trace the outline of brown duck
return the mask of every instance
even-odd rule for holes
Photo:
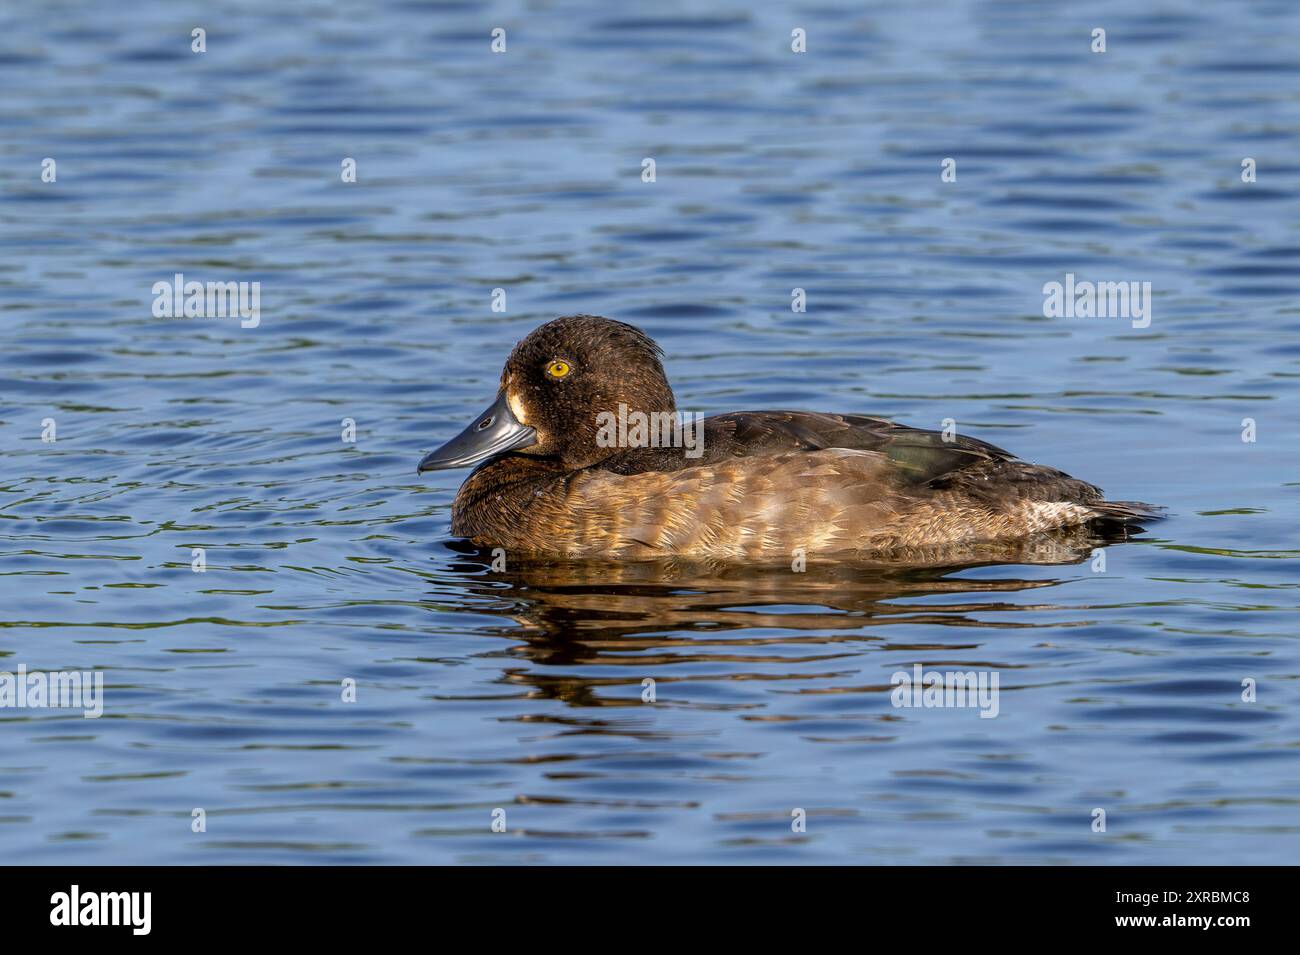
[[[452,509],[452,532],[481,546],[505,548],[508,554],[613,560],[644,560],[676,557],[787,562],[794,557],[881,556],[1011,540],[1090,525],[1121,530],[1158,514],[1157,509],[1139,503],[1105,501],[1099,488],[1049,467],[1027,463],[981,440],[922,430],[863,415],[789,411],[734,412],[706,418],[668,432],[663,422],[676,419],[676,404],[655,342],[634,326],[590,314],[552,320],[525,337],[507,358],[496,402],[462,433],[420,461],[419,472],[479,465],[461,486]]]

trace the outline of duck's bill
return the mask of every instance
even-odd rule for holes
[[[476,418],[470,426],[441,447],[425,456],[419,463],[417,472],[473,466],[495,456],[537,443],[535,430],[519,421],[512,412],[503,389],[494,404]]]

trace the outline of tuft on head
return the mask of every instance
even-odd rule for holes
[[[579,314],[555,319],[540,326],[523,339],[516,347],[511,357],[511,363],[518,357],[564,348],[577,348],[589,355],[593,353],[612,358],[640,356],[653,362],[661,368],[663,353],[657,343],[641,329],[629,324],[595,315]]]
[[[608,457],[618,449],[600,447],[597,440],[597,416],[606,412],[617,415],[622,404],[627,412],[639,411],[647,414],[676,411],[675,400],[662,365],[662,350],[644,331],[632,325],[595,315],[580,314],[558,318],[535,329],[514,348],[503,370],[502,383],[517,417],[537,430],[539,443],[528,452],[558,457],[566,467],[581,467]],[[571,370],[560,380],[547,373],[548,364],[562,360]]]

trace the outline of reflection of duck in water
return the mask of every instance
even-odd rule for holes
[[[1123,529],[1156,512],[1145,504],[1105,501],[1099,488],[1053,469],[1024,462],[982,440],[921,430],[866,416],[783,411],[737,412],[703,419],[701,433],[658,433],[652,426],[677,410],[655,343],[636,327],[583,314],[555,320],[535,330],[516,346],[505,365],[497,402],[463,432],[420,462],[420,471],[479,465],[460,489],[453,510],[452,533],[512,553],[628,561],[684,556],[725,560],[788,561],[794,556],[913,554],[922,559],[933,549],[997,547],[1041,532],[1092,525]]]
[[[800,573],[772,573],[770,568],[737,563],[677,559],[614,563],[561,559],[528,559],[509,561],[503,569],[490,552],[459,542],[452,547],[463,555],[454,564],[457,591],[466,586],[476,596],[472,612],[497,613],[514,621],[502,633],[519,636],[518,627],[572,636],[617,637],[688,630],[707,631],[777,628],[787,630],[840,630],[904,622],[953,623],[977,627],[987,625],[964,614],[982,610],[1017,610],[1023,607],[999,601],[934,605],[895,603],[898,599],[951,594],[1011,592],[1058,585],[1060,579],[968,578],[953,575],[956,565],[925,567],[837,560],[810,564]],[[1095,536],[1062,541],[1058,535],[1041,536],[1029,547],[1014,551],[1008,547],[962,566],[1006,562],[1050,564],[1081,563],[1101,540]],[[1016,626],[1003,622],[987,626]]]
[[[476,630],[510,641],[517,663],[504,665],[503,682],[526,686],[539,695],[581,705],[634,706],[638,697],[612,688],[638,686],[647,674],[662,682],[812,679],[859,670],[854,660],[868,647],[903,652],[909,665],[932,651],[945,658],[983,645],[990,631],[1063,626],[1059,610],[1044,590],[1063,582],[1060,577],[1025,579],[1018,575],[962,577],[951,567],[924,568],[839,561],[809,564],[804,573],[773,573],[771,568],[734,563],[673,560],[617,563],[560,559],[508,561],[503,570],[491,554],[460,541],[450,546],[461,554],[435,581],[457,594],[455,604],[477,617]],[[1085,561],[1096,537],[1054,548],[1042,542],[1034,555],[998,554],[1001,559],[1055,563]],[[1018,601],[1002,596],[1031,589],[1044,597]],[[431,595],[430,603],[444,614],[450,607],[443,598]],[[500,626],[483,628],[482,615],[500,616]],[[1055,610],[1045,621],[1034,611]]]

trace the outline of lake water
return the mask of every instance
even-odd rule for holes
[[[0,863],[1294,863],[1300,855],[1300,548],[1296,534],[1300,467],[1300,8],[1287,0],[1225,4],[862,3],[585,5],[570,3],[130,3],[0,13],[0,670],[102,670],[104,717],[57,709],[0,709]],[[545,319],[588,311],[640,324],[663,344],[681,408],[704,412],[785,407],[874,414],[975,435],[1171,513],[1141,537],[1079,562],[907,570],[811,564],[806,574],[748,568],[490,566],[449,539],[449,508],[463,471],[416,476],[415,463],[489,403],[510,346]],[[999,674],[999,714],[892,706],[891,674],[915,667]],[[1151,320],[1043,317],[1044,283],[1076,280],[1151,282]],[[260,321],[153,316],[153,284],[186,280],[261,282]],[[206,53],[191,53],[192,28],[206,28]],[[490,52],[492,28],[506,29],[506,53]],[[1106,53],[1091,52],[1093,27],[1107,29]],[[807,53],[791,52],[792,29],[806,30]]]

